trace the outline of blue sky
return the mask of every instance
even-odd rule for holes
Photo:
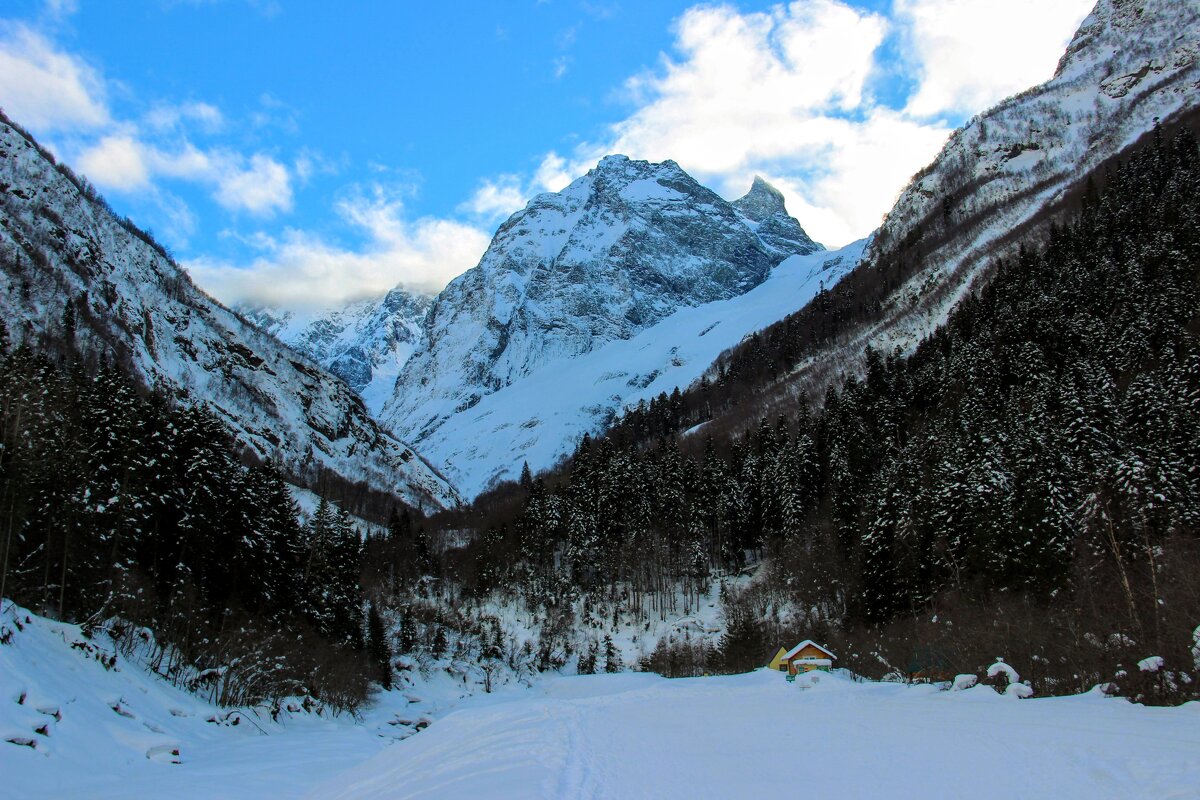
[[[157,233],[203,286],[225,301],[258,300],[296,306],[336,302],[378,293],[398,283],[431,292],[476,262],[497,223],[539,191],[557,190],[609,152],[677,161],[703,182],[732,199],[759,173],[784,190],[790,208],[815,238],[835,246],[870,232],[910,174],[929,161],[952,128],[1006,95],[1049,77],[1066,42],[1090,6],[1090,0],[888,0],[713,4],[611,0],[520,0],[440,4],[250,0],[8,0],[0,14],[0,106],[97,185],[117,209]]]

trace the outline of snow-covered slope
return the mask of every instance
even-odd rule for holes
[[[0,797],[26,800],[72,798],[205,798],[280,798],[301,796],[317,784],[375,754],[393,742],[408,737],[480,687],[444,670],[426,677],[405,675],[396,691],[378,693],[358,716],[303,712],[301,701],[284,702],[274,718],[269,707],[226,709],[174,686],[147,668],[140,652],[127,659],[102,629],[87,638],[79,627],[39,617],[6,601],[0,601],[0,632],[9,642],[0,646]]]
[[[793,256],[776,267],[765,282],[741,296],[680,310],[632,338],[613,341],[575,358],[556,361],[496,392],[482,397],[473,407],[455,415],[451,422],[430,432],[421,443],[422,452],[441,465],[465,497],[475,496],[500,479],[517,479],[525,461],[535,471],[549,467],[574,448],[583,434],[602,431],[623,408],[697,381],[721,353],[750,334],[800,308],[817,293],[822,282],[828,286],[857,264],[867,243],[864,239],[838,251],[818,251],[806,256]]]
[[[342,379],[361,396],[371,413],[379,413],[385,400],[391,398],[398,373],[421,341],[423,321],[432,303],[433,298],[396,288],[381,298],[363,300],[340,307],[305,311],[281,310],[260,306],[235,308],[265,331],[317,362]]]
[[[366,481],[372,488],[398,493],[413,503],[443,506],[457,501],[452,487],[411,448],[378,427],[359,398],[341,381],[256,328],[197,289],[175,263],[129,222],[120,220],[80,180],[60,169],[28,138],[0,116],[0,315],[17,341],[59,336],[64,309],[69,299],[75,305],[80,346],[116,357],[147,383],[210,405],[243,444],[265,458],[278,458],[294,476],[312,475],[319,464],[352,481]]]
[[[933,163],[915,177],[883,221],[862,268],[873,269],[888,261],[920,264],[916,272],[887,299],[885,318],[864,327],[847,341],[838,342],[845,352],[859,354],[869,342],[886,351],[897,345],[908,349],[938,325],[984,270],[991,258],[1091,172],[1151,131],[1156,120],[1165,125],[1197,112],[1200,90],[1200,3],[1190,0],[1099,0],[1092,13],[1084,20],[1050,80],[1002,102],[955,133]]]
[[[611,155],[560,193],[540,195],[502,225],[479,264],[455,280],[438,296],[425,322],[424,340],[400,373],[393,399],[386,404],[381,419],[400,435],[418,443],[439,435],[439,461],[448,466],[453,453],[443,443],[472,436],[463,426],[487,397],[548,369],[564,370],[573,361],[615,342],[630,340],[683,309],[734,298],[763,283],[774,266],[788,256],[820,250],[786,212],[781,195],[759,178],[748,195],[732,204],[703,187],[671,161],[655,164]],[[560,383],[551,397],[522,394],[522,402],[554,402],[557,395],[576,392],[584,400],[574,407],[598,405],[590,386],[612,370],[609,361],[589,360],[594,370],[573,383]],[[474,489],[508,467],[510,457],[499,465],[476,451],[473,463],[456,466]],[[522,425],[531,409],[502,403],[490,405],[492,430]],[[614,407],[614,391],[605,391],[600,409],[586,413],[584,425],[590,428]],[[562,449],[560,432],[543,429],[532,434],[542,446]],[[615,393],[617,404],[629,393],[627,389]],[[661,330],[658,341],[669,341],[669,334]]]

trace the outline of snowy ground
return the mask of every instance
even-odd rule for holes
[[[782,676],[764,670],[750,675],[669,680],[642,674],[561,678],[517,696],[453,712],[426,732],[384,752],[316,789],[309,797],[356,799],[462,797],[515,798],[748,798],[802,786],[805,795],[850,798],[1200,798],[1200,703],[1172,709],[1145,708],[1100,695],[1024,700],[1000,696],[987,686],[959,692],[891,684],[858,683],[830,674],[808,689],[786,683]]]
[[[16,630],[7,600],[0,624],[14,634],[10,645],[0,645],[0,798],[173,798],[297,798],[322,781],[363,761],[460,701],[466,692],[458,680],[442,672],[423,684],[419,695],[410,689],[385,693],[361,719],[283,712],[276,722],[264,711],[232,711],[218,708],[174,687],[118,655],[113,669],[104,665],[115,654],[106,634],[85,640],[77,626],[52,622],[18,609],[17,619],[23,630]],[[12,743],[13,739],[34,743],[33,747]]]
[[[492,695],[463,696],[462,686],[444,673],[418,689],[388,693],[360,721],[285,714],[279,723],[248,713],[237,726],[207,721],[227,714],[166,685],[125,660],[108,670],[97,658],[105,653],[77,648],[78,628],[33,618],[0,652],[0,793],[7,797],[172,798],[590,798],[747,797],[801,785],[807,794],[843,797],[1102,798],[1200,798],[1200,703],[1165,709],[1143,707],[1099,695],[1020,700],[981,687],[960,691],[852,681],[840,675],[821,675],[816,685],[787,684],[777,673],[671,680],[643,674],[545,678],[530,689],[511,687]],[[411,726],[388,723],[431,718],[431,727],[414,735]],[[35,749],[7,742],[10,737],[37,741]]]

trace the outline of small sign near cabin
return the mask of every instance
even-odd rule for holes
[[[768,665],[770,669],[787,673],[789,681],[794,679],[795,675],[815,670],[829,671],[836,657],[832,652],[810,640],[804,640],[790,649],[780,647]]]

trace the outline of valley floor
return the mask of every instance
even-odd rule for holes
[[[385,693],[360,721],[284,713],[279,722],[244,714],[239,724],[196,698],[167,686],[126,661],[109,670],[81,642],[77,628],[33,618],[8,646],[0,646],[0,794],[13,797],[330,798],[736,798],[798,789],[807,795],[847,798],[1200,798],[1200,702],[1173,708],[1147,708],[1095,693],[1076,697],[1018,700],[981,687],[960,691],[854,681],[842,674],[822,674],[807,686],[764,670],[747,675],[671,680],[640,673],[542,679],[531,688],[508,687],[494,694],[465,696],[462,685],[443,673],[420,687]],[[423,716],[433,720],[430,728],[412,736],[413,724]],[[36,740],[35,748],[8,743],[10,737]]]
[[[765,670],[748,675],[672,680],[641,674],[563,678],[491,706],[467,708],[450,715],[420,736],[389,749],[316,790],[311,797],[358,798],[737,798],[800,791],[806,796],[852,798],[1200,798],[1200,703],[1172,709],[1147,708],[1099,695],[1023,700],[1000,696],[988,686],[957,692],[892,684],[858,683],[837,675],[826,675],[815,685],[804,690]]]

